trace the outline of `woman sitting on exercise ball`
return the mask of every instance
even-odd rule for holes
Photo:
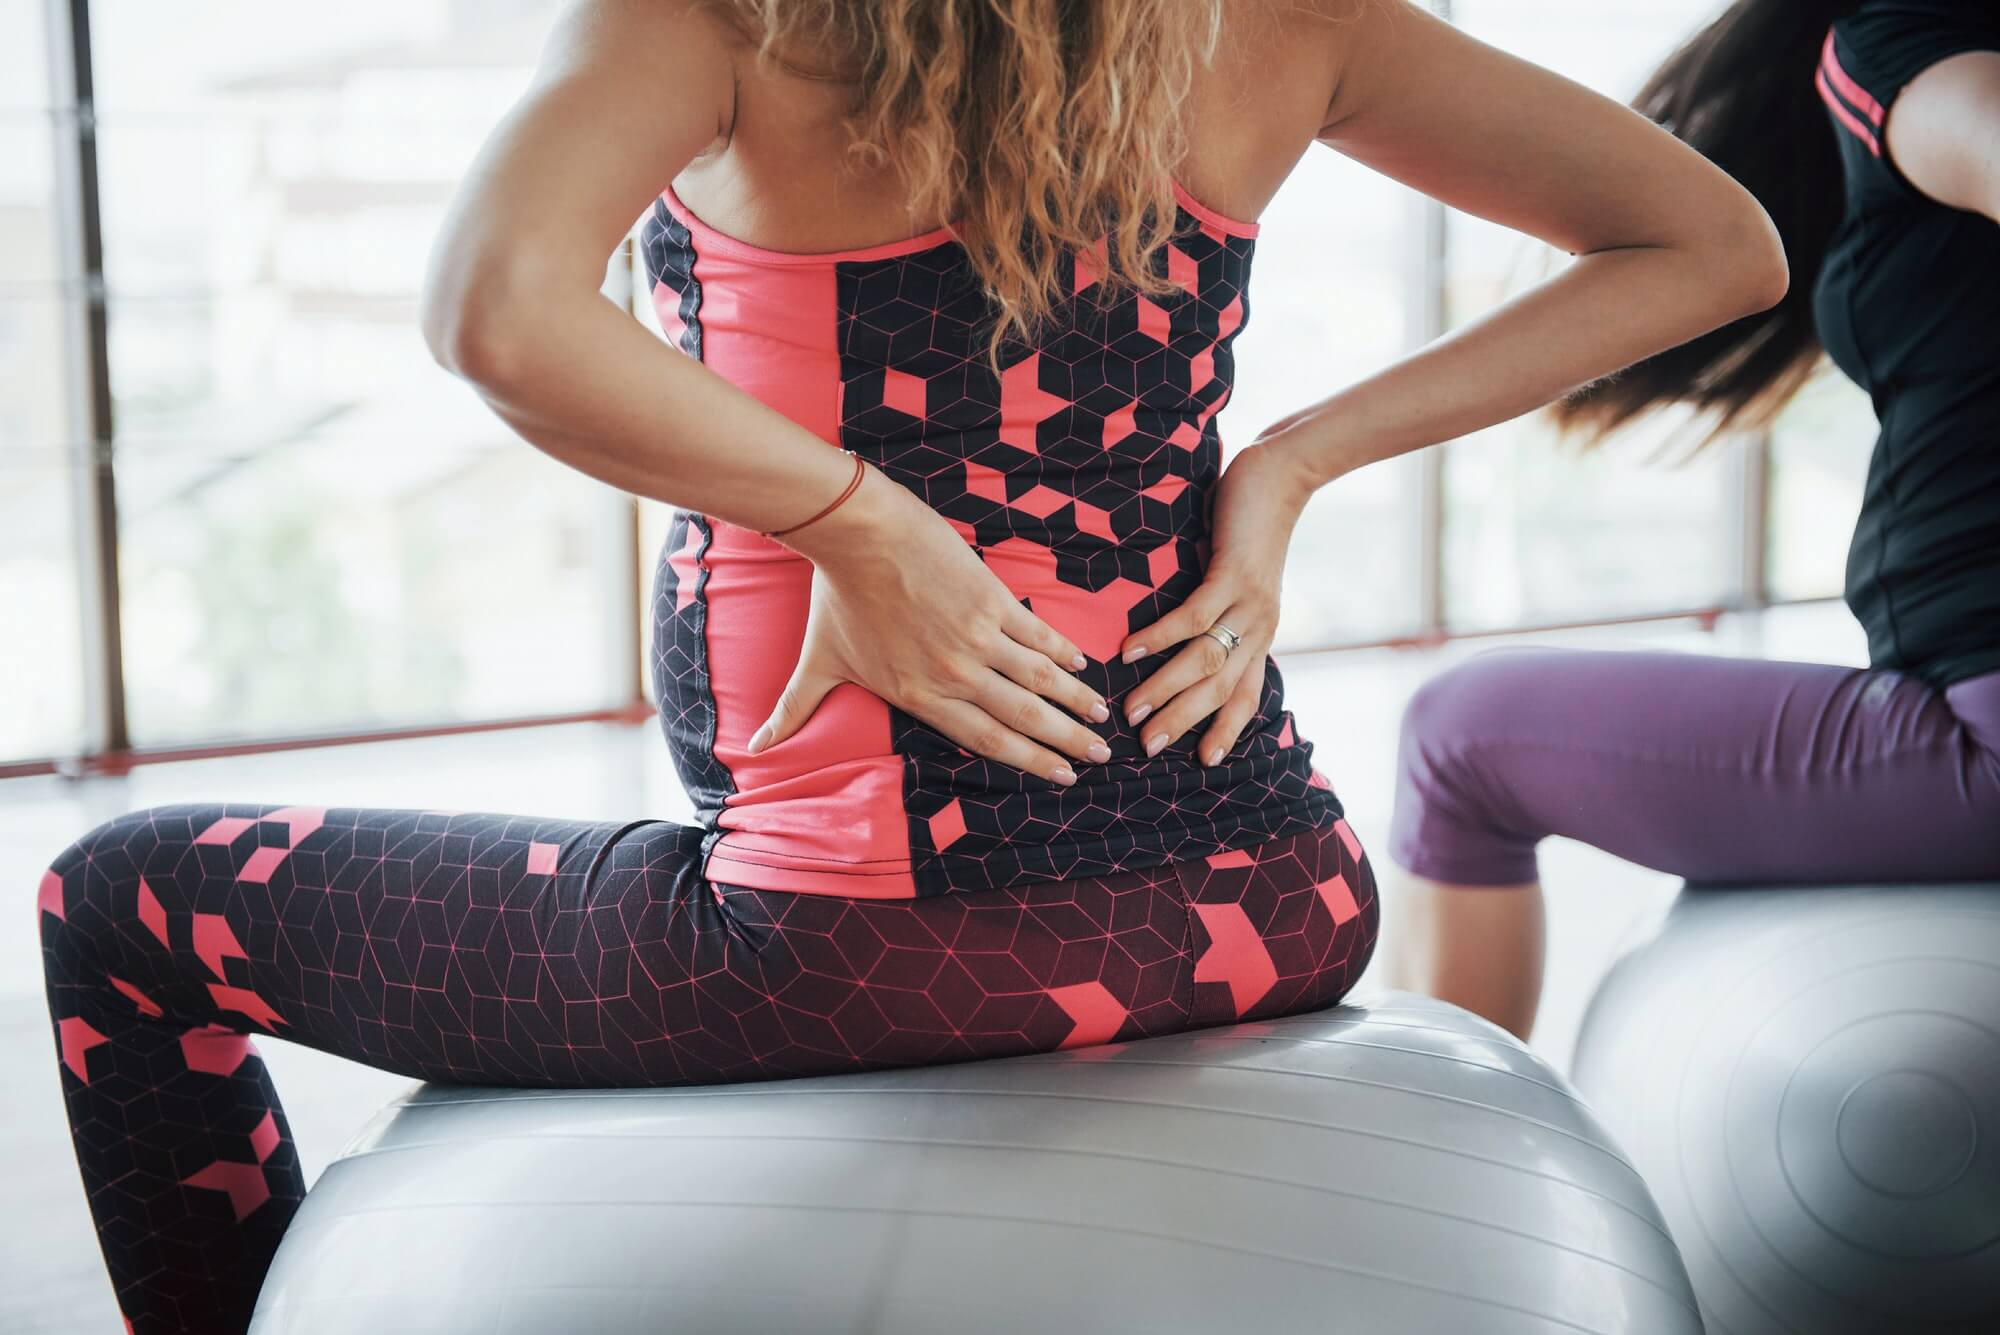
[[[1847,565],[1847,602],[1867,631],[1872,669],[1666,654],[1507,649],[1474,659],[1425,685],[1406,714],[1390,856],[1413,877],[1392,898],[1388,950],[1399,982],[1469,1007],[1525,1037],[1542,989],[1543,911],[1534,847],[1546,835],[1570,836],[1655,869],[1706,882],[1908,881],[2000,878],[2000,9],[1988,0],[1740,0],[1655,73],[1636,105],[1732,173],[1764,203],[1784,236],[1795,285],[1783,303],[1664,354],[1559,405],[1566,423],[1599,434],[1666,403],[1717,411],[1722,426],[1766,424],[1814,371],[1821,351],[1872,396],[1880,426]]]
[[[122,1308],[137,1332],[242,1330],[304,1183],[274,1089],[243,1035],[268,1032],[424,1080],[569,1087],[734,1081],[1022,1053],[1322,1007],[1343,995],[1370,955],[1373,877],[1269,665],[1285,546],[1310,493],[1347,470],[1485,427],[1779,299],[1787,281],[1775,232],[1746,191],[1639,115],[1387,0],[585,0],[569,5],[537,78],[470,169],[436,249],[423,314],[431,349],[534,446],[610,485],[681,506],[655,584],[654,669],[665,727],[700,824],[249,804],[152,808],[105,824],[58,856],[40,888],[46,971],[75,1143]],[[1214,415],[1228,397],[1257,225],[1252,220],[1315,141],[1578,255],[1561,275],[1413,357],[1298,409],[1224,464]],[[605,260],[643,214],[642,246],[671,348],[598,293]],[[538,613],[496,590],[493,615],[533,637]]]

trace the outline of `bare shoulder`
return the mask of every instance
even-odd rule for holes
[[[1888,152],[1900,171],[1917,188],[1938,201],[2000,219],[2000,51],[1973,50],[1949,56],[1922,71],[1904,87],[1891,108],[1886,130]]]
[[[646,107],[677,104],[684,115],[695,103],[701,116],[713,111],[720,130],[726,131],[726,118],[747,43],[712,0],[568,0],[542,51],[536,79],[543,84],[582,80],[605,85],[643,117]]]
[[[1371,8],[1395,7],[1396,0],[1227,0],[1212,62],[1198,73],[1190,97],[1190,185],[1199,195],[1206,181],[1211,203],[1238,216],[1255,216],[1309,147],[1326,116],[1354,31]]]

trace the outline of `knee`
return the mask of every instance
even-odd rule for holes
[[[1512,654],[1504,651],[1482,654],[1432,677],[1411,697],[1401,721],[1400,764],[1406,777],[1429,780],[1461,762],[1507,714],[1519,665]]]
[[[149,865],[162,867],[170,860],[157,857],[157,849],[190,823],[187,815],[200,807],[156,807],[132,811],[102,822],[78,837],[52,859],[42,874],[37,899],[37,921],[45,930],[54,921],[70,929],[61,936],[76,946],[99,930],[116,927],[119,913],[130,913],[143,906],[136,888]]]

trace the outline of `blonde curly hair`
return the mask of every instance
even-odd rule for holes
[[[855,98],[845,118],[851,156],[863,166],[891,166],[905,185],[913,215],[950,218],[996,313],[987,353],[996,367],[1009,337],[1028,339],[1055,308],[1061,289],[1060,257],[1105,243],[1105,294],[1129,287],[1157,296],[1173,290],[1154,263],[1172,234],[1176,211],[1171,172],[1186,150],[1180,110],[1197,67],[1213,58],[1225,0],[711,0],[766,60],[793,74],[854,84]]]

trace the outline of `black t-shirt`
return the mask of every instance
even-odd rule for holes
[[[1906,180],[1891,160],[1884,126],[1902,88],[1928,67],[1968,50],[2000,50],[2000,4],[1993,0],[1871,0],[1834,25],[1815,79],[1841,148],[1847,204],[1814,293],[1819,335],[1837,366],[1871,394],[1880,425],[1847,566],[1846,601],[1866,629],[1873,664],[1912,673],[1939,687],[2000,668],[2000,222],[1929,199]]]

